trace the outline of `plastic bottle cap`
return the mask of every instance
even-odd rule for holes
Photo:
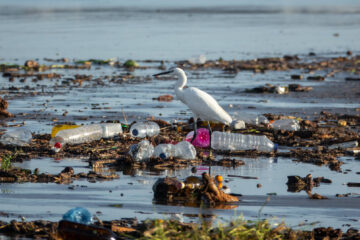
[[[55,148],[61,148],[61,143],[60,142],[56,142],[54,145]]]
[[[164,160],[165,158],[166,160],[166,154],[165,153],[161,153],[160,155],[159,153],[159,157]]]
[[[276,152],[278,149],[278,144],[274,144],[274,151]]]
[[[215,178],[218,183],[219,181],[219,183],[223,181],[223,177],[221,175],[217,175]]]
[[[132,131],[132,135],[135,136],[137,136],[139,132],[137,131],[139,130],[135,129]]]

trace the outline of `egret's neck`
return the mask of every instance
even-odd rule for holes
[[[177,96],[181,95],[181,93],[183,89],[187,82],[187,78],[185,73],[183,72],[178,74],[177,73],[178,78],[177,82],[175,84],[175,92]]]

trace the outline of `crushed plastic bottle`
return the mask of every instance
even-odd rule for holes
[[[277,120],[272,123],[271,124],[272,127],[277,130],[295,131],[301,130],[300,129],[300,125],[298,120],[294,119],[279,119],[281,120]]]
[[[162,159],[167,159],[171,157],[175,157],[175,151],[176,153],[175,146],[176,145],[170,144],[158,144],[154,149],[153,157],[160,157]]]
[[[101,124],[96,124],[86,125],[76,128],[63,130],[58,132],[55,137],[50,140],[50,146],[60,148],[65,144],[78,144],[82,143],[89,142],[103,138],[109,138],[114,136],[122,132],[122,127],[120,123],[105,123]]]
[[[199,147],[204,148],[209,147],[210,143],[210,134],[208,129],[204,128],[201,128],[197,129],[197,134],[195,139],[191,142],[192,139],[193,139],[194,131],[189,132],[186,136],[186,141],[192,143],[195,147]]]
[[[277,144],[275,144],[264,135],[247,135],[234,133],[230,133],[214,131],[212,135],[211,147],[216,150],[250,150],[255,149],[259,151],[266,152],[271,152],[277,150]]]
[[[269,122],[269,121],[264,115],[260,115],[246,114],[247,115],[240,114],[242,115],[233,117],[233,121],[240,120],[244,121],[247,124],[257,125],[262,124],[268,124]]]
[[[358,146],[358,142],[356,141],[349,141],[351,142],[346,142],[335,144],[328,146],[328,149],[336,149],[341,148],[339,149],[355,148]]]
[[[134,161],[145,161],[150,159],[154,152],[154,148],[152,144],[147,140],[143,140],[137,144],[132,145],[130,148],[129,154],[136,160]]]
[[[91,224],[93,220],[92,217],[91,213],[86,209],[81,207],[77,207],[72,209],[71,209],[64,214],[63,216],[63,220],[65,220],[77,223],[86,224],[86,225]]]
[[[32,138],[32,134],[31,131],[25,128],[16,128],[18,129],[11,130],[7,132],[1,136],[0,142],[5,145],[25,146],[28,146],[31,142]]]
[[[130,132],[133,137],[136,137],[143,138],[147,136],[150,137],[158,135],[160,131],[160,128],[158,124],[154,122],[138,122],[140,123],[136,123],[131,126]]]
[[[167,159],[171,157],[176,157],[188,160],[195,159],[196,157],[196,151],[194,146],[190,143],[186,141],[182,141],[175,145],[171,144],[160,144],[155,147],[153,156],[155,157],[159,157],[162,159]]]
[[[187,160],[191,160],[196,158],[196,150],[194,146],[190,143],[186,141],[184,141],[177,143],[175,146],[175,156],[179,158]]]

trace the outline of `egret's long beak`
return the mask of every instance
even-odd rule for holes
[[[172,71],[173,70],[169,71],[158,73],[151,76],[157,77],[156,76],[168,74],[174,72]]]

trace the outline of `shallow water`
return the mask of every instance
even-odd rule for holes
[[[47,219],[57,221],[69,209],[78,205],[86,208],[103,220],[109,220],[124,217],[135,217],[142,219],[153,217],[169,218],[174,217],[187,221],[198,221],[196,216],[201,213],[212,217],[225,222],[232,218],[242,215],[247,219],[270,217],[275,222],[285,221],[288,225],[294,225],[319,221],[315,226],[331,226],[344,228],[349,226],[343,224],[349,224],[353,227],[360,228],[358,217],[360,213],[358,206],[360,193],[357,188],[350,188],[343,184],[358,179],[356,172],[360,170],[359,162],[350,158],[346,159],[342,169],[352,169],[347,174],[334,172],[327,167],[322,167],[301,163],[294,163],[290,159],[261,157],[254,159],[240,158],[247,163],[235,169],[219,167],[212,167],[213,174],[221,174],[233,193],[243,194],[240,201],[233,209],[215,209],[160,205],[153,203],[152,185],[159,176],[143,171],[137,171],[129,173],[117,172],[121,179],[92,183],[85,181],[76,181],[69,185],[35,183],[15,184],[0,184],[1,193],[0,204],[13,219],[23,215],[26,219]],[[331,179],[334,183],[328,184],[323,183],[318,187],[314,187],[313,191],[330,198],[327,200],[310,200],[305,192],[294,193],[288,192],[286,184],[288,175],[297,175],[304,176],[311,172],[314,177],[323,177]],[[33,159],[17,165],[33,170],[38,167],[41,172],[57,173],[67,166],[72,166],[76,173],[89,171],[88,163],[79,159],[56,159],[45,158],[41,159]],[[159,177],[174,176],[183,179],[190,174],[190,169],[175,171],[166,171],[161,173]],[[227,175],[237,175],[258,177],[258,179],[244,179],[233,177]],[[350,197],[342,198],[334,197],[338,194],[353,193]],[[264,203],[269,194],[271,194],[269,203]],[[263,186],[260,188],[255,187],[259,182]],[[259,216],[259,209],[265,204],[265,205]],[[73,189],[68,188],[73,185]]]
[[[338,1],[281,1],[237,1],[233,0],[221,1],[191,1],[171,2],[163,0],[143,1],[85,1],[47,1],[43,0],[17,1],[5,0],[0,3],[0,32],[1,57],[23,59],[38,57],[103,58],[119,57],[121,59],[133,58],[138,59],[184,59],[204,53],[208,58],[215,59],[221,57],[225,59],[262,57],[267,56],[280,56],[284,54],[306,54],[310,51],[315,51],[320,54],[329,54],[351,50],[358,51],[360,44],[357,39],[360,33],[359,25],[360,21],[360,4],[353,0],[341,1],[341,5]],[[333,37],[336,32],[340,37]]]

